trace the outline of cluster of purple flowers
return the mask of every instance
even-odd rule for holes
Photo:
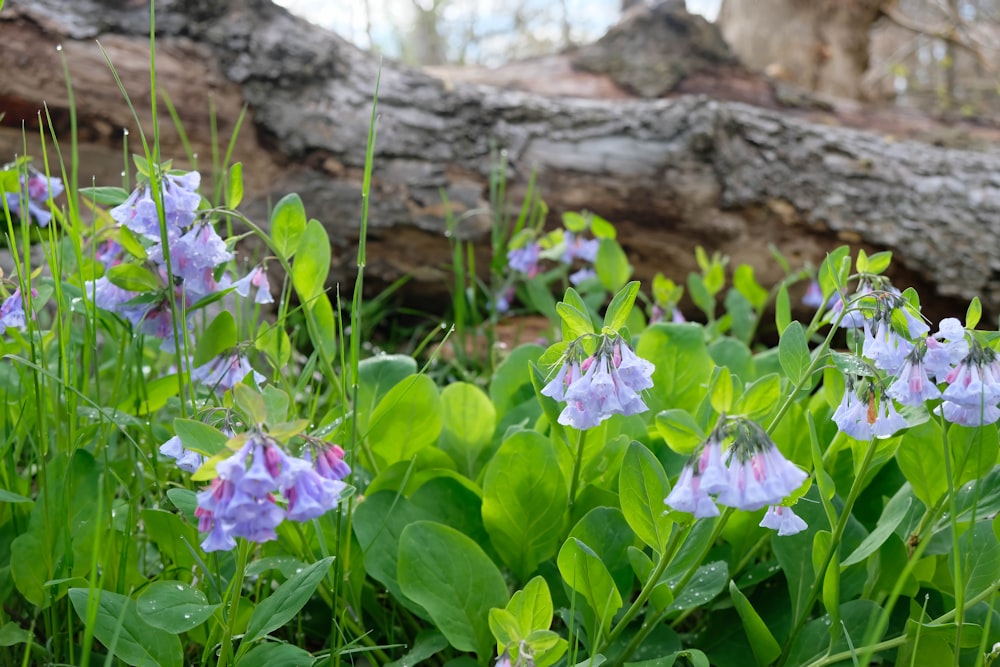
[[[544,395],[567,403],[557,419],[560,424],[580,429],[592,428],[614,414],[631,415],[643,412],[648,409],[640,393],[652,387],[653,364],[637,356],[628,344],[618,335],[590,335],[580,337],[568,346],[556,376],[540,391]],[[588,355],[585,350],[587,340],[596,336],[598,340],[595,353]]]
[[[257,288],[255,303],[273,303],[266,272],[261,267],[254,268],[246,277],[233,282],[222,268],[234,255],[210,222],[198,217],[200,174],[194,171],[185,173],[163,173],[159,192],[164,214],[164,225],[162,230],[153,191],[148,183],[141,185],[121,204],[110,210],[110,217],[139,237],[145,246],[145,264],[160,279],[161,287],[153,292],[139,293],[113,284],[106,275],[87,283],[86,289],[98,307],[118,314],[141,333],[161,339],[163,350],[172,351],[176,345],[173,312],[188,311],[194,304],[208,296],[231,287],[241,296],[248,297],[251,287]],[[193,370],[191,375],[222,394],[253,371],[246,358],[237,352],[224,354]],[[96,250],[95,257],[108,269],[128,261],[129,257],[125,249],[114,240],[107,240]],[[253,372],[255,382],[262,382],[262,376]],[[179,324],[190,329],[190,321]]]
[[[956,318],[948,318],[942,321],[937,332],[931,335],[928,326],[894,288],[886,284],[880,285],[864,282],[858,293],[870,302],[867,306],[846,312],[840,326],[862,329],[861,356],[885,376],[847,377],[844,396],[833,417],[841,431],[856,439],[891,436],[908,426],[894,405],[919,406],[930,400],[942,400],[934,410],[949,422],[969,426],[992,424],[1000,418],[1000,363],[994,350],[983,345],[966,331]]]
[[[693,514],[697,519],[720,515],[716,503],[741,510],[754,511],[771,506],[760,525],[778,530],[780,536],[802,531],[807,525],[788,508],[779,505],[806,480],[807,474],[784,457],[773,442],[758,424],[742,417],[729,417],[723,416],[707,441],[692,456],[683,469],[675,485],[663,502],[673,509]]]
[[[33,218],[39,226],[46,227],[51,220],[52,214],[49,208],[49,202],[65,190],[61,179],[54,177],[49,178],[41,173],[33,171],[20,177],[21,186],[25,189],[27,196],[26,202],[28,215]],[[22,214],[23,192],[8,192],[5,196],[9,210],[19,216]]]
[[[540,239],[531,238],[525,242],[522,238],[515,241],[519,245],[507,251],[507,265],[518,275],[530,280],[540,273],[542,259],[555,260],[572,267],[577,259],[584,265],[569,275],[570,284],[576,285],[597,275],[592,265],[596,262],[600,241],[594,237],[589,239],[568,230],[557,230]],[[498,313],[509,312],[514,295],[514,291],[509,281],[495,298],[494,307]]]
[[[344,451],[337,445],[309,449],[305,458],[295,457],[286,453],[278,442],[261,432],[251,432],[239,450],[216,466],[218,475],[209,486],[197,494],[198,505],[195,514],[199,520],[199,531],[208,533],[201,546],[206,551],[231,550],[236,544],[234,538],[241,537],[254,542],[262,542],[276,539],[275,529],[285,519],[302,522],[317,518],[335,507],[348,486],[342,481],[351,471],[344,461]]]

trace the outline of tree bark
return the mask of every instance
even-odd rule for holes
[[[830,125],[830,113],[815,123],[799,114],[693,95],[636,101],[611,84],[603,84],[617,99],[564,98],[447,81],[386,62],[382,70],[367,274],[383,285],[403,275],[411,275],[410,298],[428,300],[447,292],[449,256],[442,191],[461,220],[457,233],[485,250],[490,222],[486,210],[491,144],[504,148],[515,205],[532,170],[553,213],[587,208],[618,224],[620,239],[643,280],[660,270],[681,281],[694,266],[692,248],[697,244],[728,254],[733,264],[751,263],[764,283],[780,278],[768,248],[773,243],[794,263],[819,262],[826,251],[845,241],[871,249],[895,249],[902,285],[915,284],[925,298],[983,296],[994,313],[1000,305],[1000,241],[992,231],[1000,212],[1000,156],[994,153],[953,150]],[[263,0],[183,0],[157,10],[157,80],[179,111],[201,166],[211,153],[207,96],[212,95],[221,141],[228,141],[243,103],[251,109],[232,158],[244,163],[246,213],[264,221],[268,204],[290,191],[300,192],[309,214],[326,224],[334,241],[332,280],[349,290],[353,274],[366,134],[379,62],[371,55]],[[141,8],[111,10],[112,0],[9,0],[0,17],[0,59],[13,64],[0,82],[0,109],[6,109],[3,153],[20,152],[22,122],[30,129],[42,99],[66,142],[67,103],[56,44],[61,44],[73,80],[84,145],[80,175],[84,184],[120,182],[122,126],[137,132],[94,39],[101,41],[149,132],[148,17]],[[178,135],[163,123],[164,156],[184,156]],[[593,77],[567,71],[567,77]]]
[[[868,68],[870,30],[880,15],[880,8],[885,0],[723,0],[718,21],[727,42],[747,65],[817,92],[857,99],[862,97],[862,78]]]

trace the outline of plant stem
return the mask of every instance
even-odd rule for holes
[[[574,464],[570,489],[569,494],[569,506],[570,512],[572,512],[580,482],[581,468],[586,438],[588,431],[583,429],[579,435],[576,455],[574,460]]]
[[[224,667],[229,664],[232,647],[233,630],[238,616],[242,585],[249,554],[249,542],[242,538],[238,540],[237,567],[229,586],[227,606],[228,611],[217,665]],[[241,643],[241,649],[236,655],[237,659],[242,653],[243,647]]]

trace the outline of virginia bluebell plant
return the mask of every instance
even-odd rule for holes
[[[54,177],[47,177],[43,174],[34,170],[30,169],[26,175],[22,174],[20,178],[21,187],[25,189],[21,192],[7,192],[5,196],[9,210],[20,217],[22,213],[22,203],[26,203],[27,213],[39,226],[46,227],[51,220],[52,214],[49,206],[52,200],[64,192],[64,187],[61,179]]]

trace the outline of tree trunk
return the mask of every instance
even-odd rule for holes
[[[718,19],[725,39],[746,65],[817,92],[857,99],[862,97],[861,81],[869,63],[869,33],[880,12],[884,0],[723,0]]]
[[[424,300],[445,294],[450,257],[441,192],[460,217],[459,237],[488,244],[489,215],[485,213],[491,144],[504,148],[515,204],[533,170],[553,213],[587,208],[618,224],[621,242],[643,281],[659,270],[681,281],[694,266],[692,249],[697,244],[728,254],[733,263],[750,262],[764,282],[780,278],[767,247],[773,242],[793,263],[819,262],[826,251],[845,241],[873,249],[894,248],[904,284],[915,284],[928,301],[935,286],[940,295],[966,298],[979,293],[995,311],[1000,304],[1000,239],[992,232],[1000,211],[1000,155],[948,149],[830,125],[830,113],[815,123],[799,114],[696,96],[629,101],[619,89],[612,100],[563,98],[446,81],[389,63],[382,70],[367,275],[383,283],[410,274],[410,298]],[[244,102],[251,109],[232,158],[243,162],[247,191],[243,211],[265,221],[267,205],[290,191],[300,192],[309,214],[325,222],[334,242],[332,279],[349,289],[353,273],[366,135],[379,62],[369,54],[263,0],[185,0],[157,11],[157,80],[177,108],[202,166],[211,154],[208,97],[211,93],[221,140],[227,142]],[[22,121],[37,138],[37,110],[44,99],[64,142],[68,117],[59,56],[65,54],[74,83],[83,144],[79,179],[86,185],[120,183],[122,128],[133,124],[94,38],[106,49],[149,132],[148,18],[141,9],[113,9],[94,0],[9,0],[0,17],[0,58],[11,65],[0,82],[0,108],[5,110],[2,153],[20,152]],[[183,149],[175,131],[163,123],[163,152],[183,163]],[[593,77],[566,68],[564,79]]]

